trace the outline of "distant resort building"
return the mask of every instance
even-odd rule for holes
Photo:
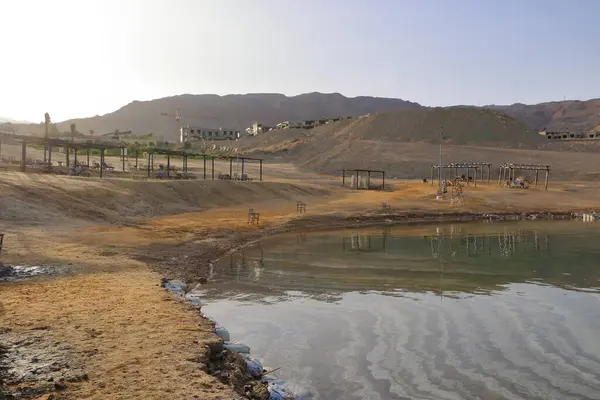
[[[547,131],[543,132],[549,140],[592,140],[596,140],[600,139],[600,131],[579,132],[557,131]]]
[[[290,121],[285,121],[278,124],[276,126],[277,129],[311,129],[318,126],[339,121],[345,119],[350,119],[353,117],[333,117],[335,118],[330,118],[315,120]]]
[[[269,126],[265,125],[255,122],[253,125],[246,129],[246,132],[250,135],[255,135],[276,129],[276,130],[293,129],[311,129],[318,126],[336,122],[341,120],[354,118],[349,116],[347,117],[337,117],[314,120],[286,121],[280,122],[274,127]]]
[[[249,135],[254,136],[258,134],[266,132],[274,129],[274,127],[266,125],[256,122],[254,122],[253,125],[246,129],[246,131]]]
[[[240,138],[240,133],[238,130],[219,128],[212,129],[199,127],[195,126],[186,126],[181,128],[180,135],[180,141],[184,142],[188,140],[202,140],[206,141],[221,140],[236,140]]]

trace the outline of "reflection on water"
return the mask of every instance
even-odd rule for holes
[[[463,231],[462,226],[451,225],[449,229],[437,228],[436,235],[424,236],[430,240],[432,257],[438,258],[446,254],[452,257],[464,255],[468,257],[491,256],[493,251],[497,251],[500,256],[507,258],[519,252],[536,251],[549,251],[550,249],[548,234],[541,234],[535,229],[530,231],[519,229],[512,230],[504,229],[502,233],[489,234],[485,235],[481,234],[470,234]]]
[[[292,235],[265,241],[223,260],[214,267],[214,278],[203,293],[209,304],[203,310],[228,328],[235,340],[243,340],[271,367],[283,366],[279,377],[295,380],[317,399],[600,399],[600,317],[599,230],[570,223],[521,222],[501,224],[468,224],[405,228],[384,227],[365,230]]]

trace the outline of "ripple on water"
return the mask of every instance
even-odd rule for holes
[[[585,399],[600,400],[599,284],[600,270],[596,265],[600,250],[596,245],[600,235],[589,229],[582,233],[573,228],[563,235],[555,229],[528,230],[531,224],[488,225],[485,233],[469,233],[469,226],[442,228],[431,236],[419,237],[395,236],[393,230],[375,234],[368,240],[369,232],[308,234],[302,242],[284,239],[246,254],[244,258],[260,265],[262,272],[259,278],[241,262],[232,259],[215,267],[215,279],[206,286],[204,311],[229,329],[233,337],[249,345],[266,366],[281,367],[277,377],[295,382],[310,393],[304,398],[323,399],[409,399],[414,400],[511,399]],[[370,246],[369,251],[361,252],[361,246]]]

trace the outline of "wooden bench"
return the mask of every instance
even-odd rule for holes
[[[306,203],[299,201],[297,201],[297,212],[300,213],[306,213]]]
[[[382,202],[382,213],[389,213],[391,211],[391,207],[386,201]]]
[[[249,209],[248,214],[248,223],[254,224],[258,225],[259,223],[260,218],[260,214],[254,211],[254,209]]]

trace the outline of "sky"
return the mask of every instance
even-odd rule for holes
[[[599,0],[179,0],[0,0],[2,31],[0,35],[0,116],[39,122],[48,111],[54,121],[105,114],[136,100],[146,100],[180,94],[283,93],[290,96],[308,92],[341,93],[347,96],[375,96],[400,98],[431,106],[530,103],[567,99],[586,99],[600,97],[600,30],[597,23],[600,12]]]

